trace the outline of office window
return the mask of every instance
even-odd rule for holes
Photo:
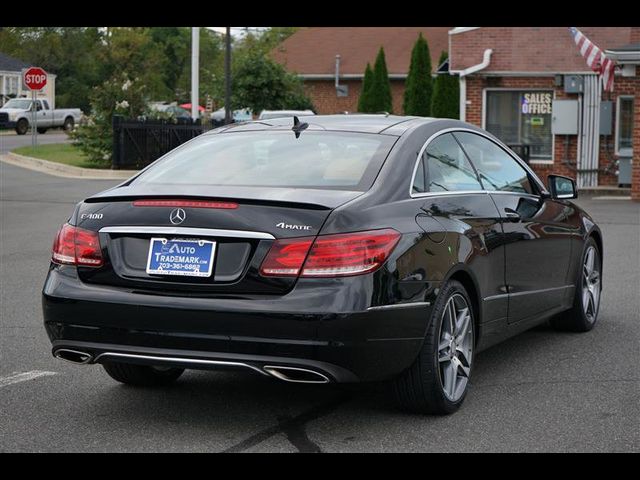
[[[487,90],[486,95],[486,113],[485,123],[486,129],[508,145],[529,145],[530,151],[530,160],[552,160],[552,144],[551,121],[553,91],[503,90]]]

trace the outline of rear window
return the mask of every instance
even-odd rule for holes
[[[168,154],[134,180],[134,184],[186,184],[220,186],[251,186],[358,190],[364,191],[371,186],[396,138],[374,134],[303,131],[297,139],[292,131],[227,133],[201,136]]]

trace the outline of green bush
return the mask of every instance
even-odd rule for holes
[[[87,156],[88,160],[97,165],[107,167],[111,166],[113,140],[112,119],[115,114],[122,115],[127,118],[135,118],[148,112],[145,95],[145,86],[136,79],[131,80],[125,72],[104,82],[101,86],[94,88],[90,96],[92,112],[71,134],[74,144]]]

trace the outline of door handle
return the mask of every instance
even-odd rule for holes
[[[504,210],[506,218],[513,221],[517,221],[521,218],[520,214],[516,211],[510,208],[506,207]]]

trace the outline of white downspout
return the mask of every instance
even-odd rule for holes
[[[486,49],[483,54],[483,58],[482,62],[476,65],[472,66],[460,71],[459,75],[460,89],[459,87],[460,95],[460,121],[466,121],[466,76],[484,69],[489,65],[493,49]]]
[[[459,119],[464,122],[466,119],[466,78],[460,75],[459,82]]]
[[[464,77],[468,75],[484,69],[489,65],[492,53],[492,49],[486,49],[483,54],[483,61],[476,65],[470,67],[460,72],[460,77]]]

